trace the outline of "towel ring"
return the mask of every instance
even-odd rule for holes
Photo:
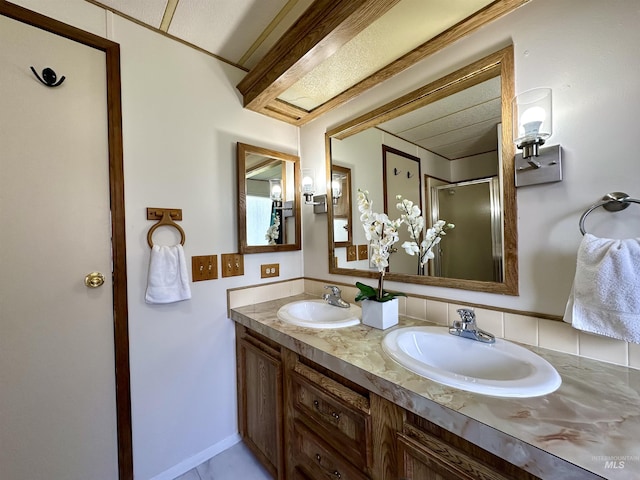
[[[585,235],[586,231],[584,227],[584,223],[586,218],[592,211],[601,206],[607,210],[612,212],[624,210],[628,207],[630,203],[635,203],[640,204],[640,200],[631,198],[625,192],[612,192],[604,196],[601,201],[591,206],[584,212],[580,218],[579,223],[580,232]]]
[[[149,230],[147,236],[147,241],[150,248],[153,248],[154,245],[152,240],[152,236],[154,232],[158,227],[163,226],[170,226],[176,228],[180,232],[181,238],[180,244],[184,245],[186,238],[185,232],[179,225],[174,222],[171,218],[170,210],[164,210],[162,213],[162,217],[159,222],[153,225]]]

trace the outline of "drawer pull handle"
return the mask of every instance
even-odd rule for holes
[[[318,400],[314,400],[313,403],[313,405],[317,408],[315,409],[319,409],[319,404]]]
[[[340,416],[338,413],[334,412],[332,412],[332,416],[335,420],[339,420]]]
[[[333,472],[333,475],[337,476],[335,477],[339,479],[341,478],[341,476],[340,472],[336,470],[336,471]]]
[[[316,455],[316,459],[319,463],[321,461],[321,457],[320,454],[317,453]]]

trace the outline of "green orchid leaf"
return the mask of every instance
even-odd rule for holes
[[[358,302],[365,300],[373,300],[379,302],[386,302],[394,299],[399,296],[406,296],[406,294],[399,292],[395,292],[383,290],[381,298],[378,298],[377,289],[365,284],[360,282],[356,282],[356,286],[359,290],[359,293],[355,296],[355,301]]]
[[[369,299],[375,299],[377,292],[374,288],[368,285],[364,284],[360,282],[356,282],[356,286],[359,290],[359,292],[355,298],[355,301],[359,301]]]

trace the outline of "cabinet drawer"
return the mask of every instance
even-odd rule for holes
[[[293,452],[296,468],[305,471],[307,475],[315,480],[366,480],[369,478],[353,466],[324,442],[310,430],[300,422],[295,422],[294,427]]]
[[[339,451],[360,469],[364,469],[370,465],[370,415],[355,407],[328,391],[321,388],[304,376],[294,372],[292,376],[292,395],[294,411],[294,418],[302,421],[326,441]]]

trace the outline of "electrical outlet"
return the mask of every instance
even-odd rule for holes
[[[347,262],[354,261],[358,260],[357,259],[357,253],[356,246],[354,245],[350,245],[347,247],[346,254],[347,259],[346,257]]]
[[[233,254],[222,254],[221,257],[222,277],[240,276],[244,275],[244,264],[243,255],[235,253]]]
[[[265,264],[261,265],[261,278],[267,278],[278,277],[279,275],[279,264],[275,263],[277,264]]]
[[[369,245],[366,244],[362,245],[358,245],[357,248],[357,254],[358,260],[364,260],[368,259],[368,246]]]
[[[210,255],[206,256],[196,256],[192,257],[192,282],[216,279],[218,278],[217,255]]]

